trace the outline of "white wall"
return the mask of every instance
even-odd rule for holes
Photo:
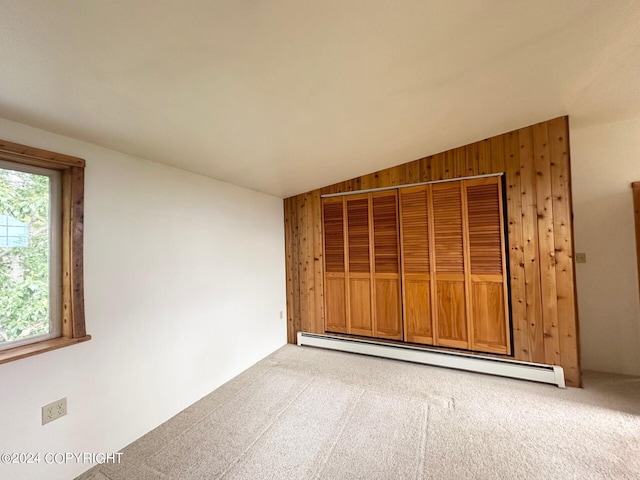
[[[256,192],[0,119],[0,138],[76,156],[86,159],[85,237],[85,292],[87,332],[94,337],[91,341],[0,366],[0,452],[115,452],[286,343],[286,320],[280,320],[279,312],[285,308],[283,200]],[[70,479],[91,466],[73,464],[59,465],[0,466],[0,479]],[[68,396],[68,415],[44,427],[40,423],[40,406]]]
[[[572,129],[570,133],[575,240],[576,252],[586,252],[587,264],[576,264],[579,311],[582,369],[640,375],[640,313],[631,182],[640,180],[640,119],[618,123]]]

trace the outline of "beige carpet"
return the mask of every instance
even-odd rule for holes
[[[78,478],[83,480],[210,479],[533,479],[640,479],[640,378],[596,373],[585,374],[585,389],[561,389],[551,386],[312,348],[287,345],[135,442],[123,449],[123,464],[98,466]]]

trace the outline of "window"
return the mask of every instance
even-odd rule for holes
[[[84,317],[82,259],[84,160],[7,142],[0,141],[0,363],[44,352],[91,339],[86,333]]]

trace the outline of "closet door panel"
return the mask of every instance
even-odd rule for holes
[[[358,335],[373,336],[373,325],[371,311],[371,296],[370,292],[371,286],[371,282],[369,278],[356,277],[350,276],[349,285],[349,316],[350,318],[349,333]]]
[[[431,320],[431,286],[428,277],[418,278],[405,274],[404,289],[405,309],[404,313],[405,321],[405,339],[409,342],[431,344],[433,343],[433,336]]]
[[[374,336],[399,340],[402,339],[402,323],[400,293],[400,279],[398,225],[398,217],[397,192],[393,191],[371,193],[373,228],[374,286]]]
[[[370,218],[369,195],[355,195],[346,197],[347,224],[348,266],[348,331],[353,334],[369,336],[373,336],[373,320],[371,286],[372,288],[370,237]]]
[[[346,292],[344,275],[341,277],[325,276],[325,300],[326,304],[325,313],[326,317],[325,326],[325,330],[329,332],[347,333],[346,302]]]
[[[463,280],[459,281],[445,280],[447,281],[437,281],[438,315],[438,345],[460,348],[468,348],[465,294],[465,284]]]
[[[402,340],[399,279],[395,278],[380,278],[376,275],[375,286],[375,304],[376,326],[375,337]]]
[[[473,341],[472,350],[509,354],[510,346],[507,295],[508,295],[504,253],[504,228],[502,214],[502,196],[500,179],[496,177],[465,181],[467,204],[468,238],[470,265],[470,276],[472,305]]]
[[[433,225],[434,225],[433,238],[435,253],[435,270],[437,314],[437,344],[459,348],[469,348],[466,305],[464,248],[464,236],[461,183],[457,181],[432,185]]]
[[[501,282],[473,282],[473,314],[474,336],[476,348],[497,353],[505,353],[506,339],[507,332],[505,328],[504,296]]]
[[[340,198],[323,199],[323,207],[322,211],[325,272],[325,331],[343,333],[347,333],[347,319],[346,278],[344,217],[344,199]]]
[[[431,272],[430,223],[428,185],[399,189],[400,213],[401,253],[405,341],[427,344],[434,344],[433,325]]]

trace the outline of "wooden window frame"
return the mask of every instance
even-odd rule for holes
[[[83,264],[84,196],[84,176],[85,160],[70,156],[0,140],[0,159],[9,162],[60,171],[61,175],[62,196],[60,208],[62,217],[61,248],[61,290],[61,336],[0,351],[0,364],[43,353],[90,340],[91,336],[86,334],[84,302]]]

